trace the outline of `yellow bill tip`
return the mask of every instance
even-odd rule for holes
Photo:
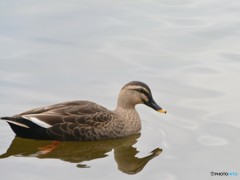
[[[159,111],[158,109],[158,112],[163,113],[167,114],[166,113],[168,112],[164,109],[160,109]]]

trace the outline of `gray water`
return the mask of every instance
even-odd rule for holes
[[[33,108],[70,100],[88,100],[96,102],[110,109],[114,109],[119,91],[124,84],[132,80],[139,80],[148,84],[152,90],[154,98],[159,105],[168,110],[168,115],[160,114],[140,104],[137,108],[142,120],[142,129],[141,134],[123,139],[105,142],[85,143],[79,142],[62,142],[50,151],[44,151],[44,147],[51,147],[56,142],[28,140],[17,138],[5,122],[0,121],[0,155],[0,169],[1,179],[7,180],[78,179],[115,179],[158,180],[227,179],[240,177],[211,176],[211,172],[233,172],[240,173],[239,151],[240,123],[239,118],[240,84],[240,2],[232,0],[142,0],[91,1],[83,0],[34,1],[26,0],[11,1],[1,0],[0,8],[0,116],[12,115]]]

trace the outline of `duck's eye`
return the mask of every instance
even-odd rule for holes
[[[139,92],[144,93],[145,91],[143,89],[139,89]]]
[[[145,94],[146,92],[145,93],[144,89],[137,89],[138,92],[143,93]]]

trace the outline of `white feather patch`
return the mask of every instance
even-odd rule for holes
[[[9,120],[4,120],[10,123],[21,127],[28,128],[29,128],[27,125],[13,121]]]
[[[47,123],[42,121],[39,119],[35,117],[31,117],[31,116],[26,115],[21,117],[23,117],[23,118],[28,120],[38,125],[39,126],[43,127],[44,128],[48,128],[53,127],[51,125]]]

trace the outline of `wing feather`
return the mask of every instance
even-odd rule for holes
[[[97,126],[103,122],[105,122],[111,119],[112,119],[113,113],[105,108],[95,103],[87,101],[74,101],[70,102],[67,102],[54,105],[50,106],[42,107],[30,110],[14,116],[12,116],[16,119],[24,119],[30,121],[35,124],[41,127],[45,128],[49,128],[54,126],[58,124],[70,123],[74,123],[76,127],[76,125]]]

